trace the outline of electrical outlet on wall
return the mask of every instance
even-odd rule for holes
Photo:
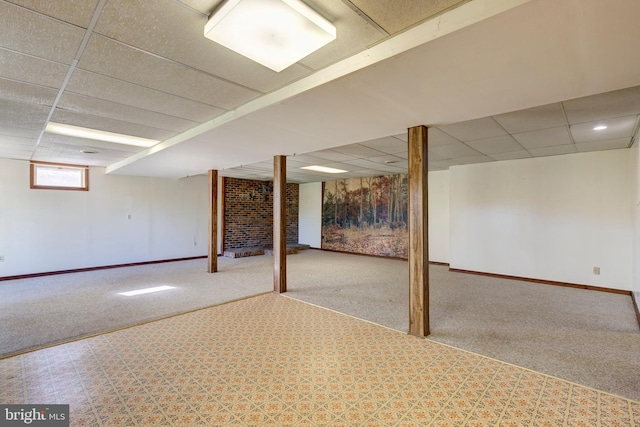
[[[600,275],[600,267],[593,267],[593,274],[596,275]]]

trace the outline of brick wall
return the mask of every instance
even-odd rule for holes
[[[231,178],[224,178],[224,250],[241,248],[273,246],[273,183],[269,181],[262,181]],[[298,220],[299,198],[299,184],[288,183],[287,188],[286,214],[287,218],[287,243],[298,243]]]

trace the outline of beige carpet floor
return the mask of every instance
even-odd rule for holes
[[[640,333],[629,296],[619,295],[449,272],[445,266],[431,266],[431,339],[640,401]],[[271,256],[262,256],[240,259],[220,258],[220,273],[206,274],[206,260],[199,260],[0,282],[0,354],[8,354],[97,333],[271,291],[273,265]],[[401,261],[309,250],[288,257],[289,296],[303,300],[401,331],[407,331],[407,263]],[[172,291],[123,298],[118,292],[160,285],[176,286]]]

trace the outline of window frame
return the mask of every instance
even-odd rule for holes
[[[58,190],[77,191],[89,191],[89,166],[85,165],[69,164],[52,162],[34,161],[30,161],[30,188],[33,189]],[[39,165],[50,167],[57,167],[71,169],[82,170],[84,174],[83,179],[84,185],[80,187],[59,186],[39,185],[36,181],[36,170]]]

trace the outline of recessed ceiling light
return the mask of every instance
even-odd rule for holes
[[[593,130],[600,131],[598,130],[603,130],[607,129],[607,126],[605,125],[598,125],[593,128]]]
[[[301,167],[301,169],[309,170],[314,171],[328,173],[345,173],[348,171],[344,170],[314,165],[313,166],[309,166]]]
[[[277,72],[281,71],[337,38],[335,26],[300,0],[227,0],[212,15],[204,28],[204,36]]]
[[[147,288],[131,291],[119,293],[119,295],[130,296],[140,295],[143,294],[157,292],[171,289],[175,289],[175,287],[166,285],[162,285],[164,286],[153,287],[151,288]]]
[[[161,141],[116,133],[98,130],[71,125],[52,122],[49,122],[46,127],[45,131],[51,133],[62,135],[108,142],[145,147],[150,147]]]

